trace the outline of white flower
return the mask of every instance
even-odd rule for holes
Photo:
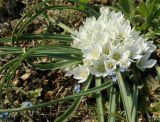
[[[128,44],[128,46],[126,46],[126,49],[130,51],[130,58],[134,60],[134,59],[137,60],[141,59],[142,58],[142,54],[139,52],[141,52],[141,48],[138,47],[140,46],[133,44]]]
[[[112,47],[111,41],[108,41],[108,42],[104,44],[103,49],[103,54],[107,55],[107,57],[110,53],[110,50]]]
[[[151,68],[155,65],[157,61],[153,59],[149,59],[149,58],[151,54],[152,53],[148,53],[144,54],[142,58],[137,62],[137,66],[142,70],[144,70],[146,68]]]
[[[92,65],[93,65],[92,59],[88,58],[84,58],[83,60],[83,64],[87,66]]]
[[[152,44],[154,43],[150,41],[147,41],[146,43],[149,48],[148,47],[147,53],[151,53],[156,50],[156,46]]]
[[[68,76],[72,76],[72,71],[75,67],[75,65],[72,65],[72,66],[60,69],[65,73],[65,76],[70,77]]]
[[[122,57],[125,52],[125,48],[122,46],[118,46],[118,45],[114,47],[113,47],[110,52],[109,57],[111,59],[117,60],[116,61],[116,63],[119,64],[119,60],[120,61]]]
[[[103,6],[100,8],[101,17],[103,15],[107,16],[106,15],[110,14],[110,11],[107,7]]]
[[[105,69],[109,75],[110,74],[116,69],[116,60],[112,59],[107,60],[109,59],[105,59],[104,61]]]
[[[129,68],[127,67],[129,67],[131,63],[131,59],[129,58],[130,56],[130,51],[126,51],[126,53],[125,51],[120,61],[120,64],[119,62],[120,67],[127,69]]]
[[[97,77],[103,76],[104,77],[108,75],[108,71],[107,73],[106,71],[104,63],[104,57],[102,56],[99,60],[93,61],[93,66],[90,66],[90,72]]]
[[[80,80],[77,82],[81,83],[87,80],[87,79],[89,75],[89,70],[87,66],[85,65],[79,65],[73,69],[72,74],[73,72],[73,77],[78,80]]]
[[[142,69],[149,68],[153,67],[155,65],[156,61],[152,59],[149,59],[149,58],[151,54],[156,48],[156,47],[151,41],[147,41],[147,39],[143,36],[145,35],[140,35],[140,32],[136,31],[134,27],[132,28],[130,24],[130,21],[125,19],[123,14],[120,12],[112,11],[107,7],[101,7],[100,10],[100,16],[97,18],[93,17],[87,18],[85,22],[83,22],[83,24],[79,29],[77,32],[76,30],[74,35],[72,35],[73,39],[72,47],[77,48],[81,50],[83,54],[83,65],[80,65],[73,70],[74,78],[80,80],[79,82],[84,82],[87,78],[89,74],[90,73],[96,76],[97,77],[104,77],[113,73],[116,68],[127,69],[130,67],[131,63],[136,63],[138,67]]]
[[[99,59],[100,56],[102,52],[102,47],[98,44],[93,44],[87,47],[82,49],[83,55],[84,53],[83,57],[90,59],[95,59],[95,60]]]

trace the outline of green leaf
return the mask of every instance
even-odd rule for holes
[[[89,3],[90,0],[79,0],[79,2],[87,4],[85,3]]]
[[[37,56],[35,55],[40,56],[52,56],[53,54],[53,57],[57,55],[58,57],[58,55],[63,57],[63,56],[65,57],[64,53],[65,55],[66,53],[66,56],[74,57],[75,58],[80,59],[82,58],[82,54],[81,50],[74,48],[73,48],[69,46],[41,46],[37,47],[32,48],[34,49],[35,48],[39,48],[33,52],[33,53],[29,55],[33,56]]]
[[[65,111],[66,112],[54,121],[57,122],[63,122],[67,120],[67,117],[68,119],[71,115],[76,109],[79,105],[81,101],[83,98],[83,96],[79,96],[81,97],[77,97],[70,107]],[[92,76],[89,76],[87,80],[85,81],[85,85],[82,90],[82,91],[86,91],[88,89],[91,82],[93,78]]]
[[[8,99],[12,106],[13,103],[13,100],[10,95],[10,88],[9,90],[10,86],[10,81],[14,78],[15,74],[15,73],[17,69],[21,63],[21,62],[27,58],[30,53],[33,53],[31,52],[35,50],[36,49],[31,49],[33,48],[29,49],[29,51],[28,51],[25,53],[24,53],[18,57],[18,59],[8,70],[5,76],[4,77],[3,82],[2,80],[1,90],[4,86],[4,82],[6,85],[6,95]]]
[[[23,21],[21,21],[21,25],[17,31],[17,33],[15,29],[13,32],[12,36],[12,40],[13,44],[16,40],[18,44],[18,42],[20,36],[29,24],[35,20],[39,15],[44,14],[42,13],[48,10],[52,10],[50,9],[54,10],[58,10],[69,9],[77,10],[88,13],[92,13],[84,10],[79,9],[78,7],[74,7],[60,6],[47,6],[45,7],[44,8],[39,10],[37,13],[30,17],[28,18],[30,19],[26,19],[23,23]],[[18,27],[17,25],[16,30]]]
[[[145,36],[148,38],[156,38],[160,36],[160,29],[156,30],[155,30],[151,32],[148,32]]]
[[[80,0],[78,1],[85,4],[89,3],[89,0]],[[84,10],[85,9],[85,5],[84,7],[81,3],[79,6],[80,9]]]
[[[124,107],[126,115],[126,118],[128,122],[131,122],[132,120],[131,112],[132,102],[131,95],[128,85],[124,82],[122,77],[120,71],[118,71],[116,72],[117,76],[118,86],[119,86],[120,92]]]
[[[137,122],[138,121],[137,114],[137,108],[138,94],[138,89],[136,85],[137,84],[133,84],[132,100],[134,102],[131,104],[133,104],[131,109],[132,121],[133,122]]]
[[[57,40],[67,42],[72,42],[73,39],[72,38],[70,35],[54,34],[23,34],[20,36],[20,40],[51,40],[52,41]]]
[[[0,51],[19,51],[23,48],[16,47],[6,46],[0,46]]]
[[[117,107],[116,102],[116,98],[117,96],[116,91],[116,87],[112,86],[114,87],[111,87],[110,92],[110,97],[109,101],[110,99],[109,104],[110,104],[109,107],[109,113],[108,122],[115,122],[115,118],[114,114],[116,113],[116,105]]]
[[[55,41],[59,40],[57,41],[68,42],[72,42],[73,39],[72,38],[70,35],[54,34],[22,34],[19,38],[19,40],[35,40],[33,41],[40,40],[47,40],[54,41],[57,40]],[[12,37],[8,37],[4,38],[2,38],[1,37],[0,42],[4,43],[13,41],[12,40]]]
[[[10,67],[16,62],[17,62],[18,58],[15,58],[11,60],[5,64],[1,67],[0,68],[0,73],[1,75],[3,71],[6,70]],[[0,100],[2,96],[3,91],[2,93],[2,91],[4,83],[3,79],[1,82],[0,80]]]
[[[17,112],[29,109],[33,109],[37,108],[46,107],[50,105],[59,103],[60,102],[64,102],[69,100],[74,99],[77,97],[82,96],[84,96],[98,92],[111,87],[112,86],[112,82],[108,81],[109,82],[104,83],[101,85],[100,86],[89,89],[86,91],[81,92],[73,95],[64,97],[65,98],[60,98],[56,100],[52,100],[52,101],[40,104],[34,105],[30,107],[26,108],[16,108],[4,109],[0,109],[0,112],[14,112],[18,111]]]
[[[34,68],[44,70],[50,70],[57,69],[61,69],[74,65],[79,64],[83,61],[77,60],[74,60],[70,61],[60,61],[53,63],[41,64],[37,64],[35,65],[31,64]]]
[[[89,0],[68,0],[69,2],[74,2],[74,3],[77,3],[79,7],[80,6],[81,7],[80,10],[87,10],[89,13],[92,13],[92,15],[94,15],[95,17],[98,17],[99,16],[99,13],[95,9],[93,6],[91,6],[88,4],[86,2],[88,2]],[[85,1],[83,2],[83,1]],[[82,2],[81,2],[82,1]],[[85,3],[84,3],[85,2]],[[90,14],[91,15],[91,14]]]
[[[13,28],[12,37],[12,43],[13,45],[16,40],[15,35],[18,29],[18,27],[21,27],[23,23],[23,21],[24,21],[26,17],[31,17],[33,12],[34,11],[40,7],[41,7],[46,3],[52,0],[46,0],[37,4],[33,7],[24,15],[23,16],[16,25],[14,29]]]
[[[4,46],[0,46],[0,56],[4,55],[13,54],[20,54],[24,51],[22,50],[24,49],[16,47]]]
[[[149,16],[149,11],[145,3],[143,2],[142,2],[139,7],[139,11],[142,16],[146,18]]]
[[[118,3],[120,4],[118,4],[120,8],[122,11],[123,13],[124,11],[124,13],[127,17],[131,19],[135,14],[135,4],[134,0],[119,0]]]
[[[3,38],[0,38],[0,42],[2,43],[11,42],[11,37],[7,37]]]

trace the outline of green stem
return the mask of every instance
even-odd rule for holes
[[[102,97],[101,92],[100,91],[96,93],[96,98],[97,108],[98,122],[104,122],[104,114],[103,110]],[[96,78],[96,84],[95,82],[96,86],[97,87],[101,85],[101,78]]]

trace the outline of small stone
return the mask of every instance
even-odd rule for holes
[[[26,73],[24,74],[20,77],[24,80],[26,80],[30,78],[31,74],[32,73]]]

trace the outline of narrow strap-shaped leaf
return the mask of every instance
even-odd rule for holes
[[[7,50],[12,51],[19,51],[23,48],[16,47],[6,46],[0,46],[0,51],[4,51],[6,50],[9,51]]]
[[[0,51],[0,56],[2,56],[10,54],[19,54],[23,52],[21,51],[8,51],[10,52],[6,51],[2,51],[1,53]]]
[[[27,51],[19,56],[18,56],[16,61],[14,63],[10,68],[4,78],[3,82],[6,82],[7,84],[7,88],[9,85],[9,83],[14,76],[14,75],[16,71],[16,70],[21,63],[21,62],[27,58],[29,54],[38,49],[40,48],[38,47],[36,48],[32,48]]]
[[[54,121],[57,122],[63,122],[67,120],[67,117],[68,119],[71,115],[76,109],[79,105],[81,101],[83,98],[83,96],[79,96],[81,97],[77,97],[70,107],[65,111],[66,112]],[[85,80],[85,85],[82,90],[82,91],[86,91],[88,89],[91,82],[93,78],[92,76],[89,76],[87,80],[86,82]]]
[[[96,98],[97,108],[97,112],[98,122],[104,122],[104,112],[103,107],[102,98],[101,91],[98,91],[96,94]],[[96,78],[95,82],[96,86],[97,87],[101,85],[101,78],[97,77],[99,78]]]
[[[11,40],[11,37],[3,37],[5,38],[0,38],[0,42],[2,43],[11,42],[12,38]]]
[[[49,102],[39,104],[31,106],[32,107],[14,108],[4,109],[0,109],[0,112],[14,112],[18,111],[17,112],[29,109],[34,109],[44,107],[46,107],[53,104],[58,104],[56,103],[67,101],[73,99],[75,99],[77,97],[84,96],[95,93],[99,91],[101,91],[105,89],[109,88],[113,85],[112,84],[109,80],[108,82],[104,83],[101,85],[100,86],[89,89],[86,91],[81,92],[73,95],[64,97],[65,98],[60,98],[56,100],[53,100]]]
[[[19,58],[15,58],[11,60],[5,64],[1,67],[0,68],[0,74],[5,70],[7,70],[7,68],[13,65],[18,59]]]
[[[40,40],[47,40],[54,41],[57,40],[55,41],[69,42],[69,43],[72,42],[73,39],[72,38],[70,35],[54,34],[22,34],[19,38],[19,40],[35,40],[33,41]],[[12,37],[8,37],[4,38],[2,38],[1,37],[0,42],[4,43],[13,41],[12,40]]]
[[[90,11],[90,13],[92,13],[92,15],[93,15],[97,17],[99,16],[99,13],[94,9],[93,6],[90,6],[89,4],[85,4],[85,3],[78,1],[78,3],[82,8],[80,8],[80,10],[87,9]],[[69,2],[77,2],[77,0],[68,0]],[[84,8],[82,9],[82,8]],[[83,7],[82,6],[83,6]]]
[[[125,111],[126,115],[126,118],[128,122],[131,122],[132,121],[131,112],[131,108],[132,102],[131,104],[132,100],[131,102],[132,99],[130,99],[131,95],[129,89],[125,84],[121,75],[120,71],[117,70],[116,74],[117,74],[118,85],[120,90],[120,92],[122,99]]]
[[[18,54],[23,52],[23,48],[16,47],[4,46],[0,46],[0,56],[4,55],[13,54]]]
[[[77,57],[81,58],[82,57],[82,53],[79,49],[73,48],[69,46],[40,46],[36,47],[30,48],[34,50],[31,54],[30,52],[29,55],[37,55],[42,56],[40,55],[44,56],[42,55],[46,56],[50,54],[58,54],[56,55],[60,54],[58,55],[62,54],[64,55],[65,54],[72,55],[73,58],[75,55],[75,59],[76,57],[79,58]],[[20,54],[24,52],[24,49],[23,48],[11,47],[7,46],[9,47],[0,47],[0,55],[19,53],[20,53]],[[29,48],[28,50],[30,50]]]
[[[146,3],[142,2],[139,7],[139,11],[142,16],[146,18],[149,16],[149,11],[146,5]]]
[[[0,73],[1,75],[3,71],[6,70],[14,64],[18,59],[19,58],[15,58],[11,60],[5,64],[1,67],[0,68]],[[4,92],[2,92],[4,81],[2,80],[0,84],[0,98],[1,100],[2,94]]]
[[[17,61],[11,66],[5,76],[3,81],[1,82],[3,83],[1,87],[3,88],[5,82],[6,84],[6,90],[7,88],[6,93],[7,97],[10,103],[13,104],[13,100],[11,96],[10,95],[10,88],[9,90],[10,85],[9,85],[11,80],[12,80],[16,71],[18,67],[21,63],[21,62],[27,58],[27,56],[35,49],[30,49],[30,50],[26,52],[19,56]]]
[[[69,61],[71,60],[67,61],[59,61],[54,63],[40,64],[35,64],[37,65],[29,64],[32,66],[37,69],[46,70],[61,69],[74,65],[79,64],[83,61],[77,60]]]
[[[110,92],[110,97],[109,101],[110,99],[109,104],[110,104],[109,107],[109,113],[108,122],[115,122],[115,116],[112,115],[115,114],[116,110],[116,105],[117,107],[116,102],[116,95],[117,97],[116,91],[116,87],[112,86],[114,87],[111,87]]]
[[[20,40],[24,39],[25,40],[51,40],[55,41],[53,39],[60,41],[68,42],[72,42],[73,39],[72,38],[70,35],[54,34],[23,34],[20,36]]]
[[[36,19],[36,17],[37,17],[43,13],[44,12],[51,9],[53,10],[58,9],[56,10],[70,9],[78,10],[83,11],[81,10],[80,9],[76,7],[72,7],[60,6],[48,6],[40,10],[34,15],[27,20],[27,21],[23,23],[21,27],[19,28],[18,32],[13,34],[14,38],[13,36],[14,41],[13,42],[16,40],[17,42],[20,36],[26,28],[32,21]],[[14,36],[15,35],[17,36]]]
[[[133,88],[132,99],[133,103],[131,104],[133,104],[131,110],[132,122],[137,122],[138,121],[137,116],[137,108],[138,94],[138,89],[136,85],[137,84],[133,84]]]
[[[16,25],[16,26],[13,31],[12,35],[13,43],[14,41],[15,37],[14,39],[14,33],[15,35],[17,30],[19,26],[20,28],[22,25],[20,24],[23,24],[23,21],[29,21],[24,18],[29,17],[30,17],[35,10],[41,7],[44,7],[42,6],[48,2],[52,1],[56,1],[54,0],[46,0],[44,1],[43,1],[37,4],[28,11],[20,20]],[[81,5],[89,9],[93,9],[93,8],[87,5],[87,4],[83,4]],[[78,1],[72,0],[67,0],[72,2],[76,2]],[[99,14],[97,12],[93,10],[94,14]],[[86,12],[88,11],[84,11],[82,12]],[[79,10],[81,10],[80,8]],[[92,14],[93,16],[93,13]]]
[[[52,54],[64,53],[77,54],[81,55],[83,53],[78,49],[74,48],[67,46],[69,47],[63,46],[39,46],[39,48],[42,48],[38,50],[36,50],[35,49],[34,54],[38,53],[36,54],[45,53],[54,53]],[[32,47],[34,48],[32,49],[36,48],[38,47]]]
[[[19,26],[21,26],[21,25],[27,16],[31,16],[33,11],[42,6],[46,3],[52,0],[46,0],[37,4],[33,7],[24,15],[23,16],[16,25],[14,29],[13,28],[12,37],[12,42],[14,43],[15,42],[15,38],[14,35],[16,32]]]
[[[131,19],[134,15],[135,13],[135,4],[134,0],[119,0],[119,4],[118,4],[120,8],[124,13],[124,15],[125,13],[127,17]]]
[[[41,54],[30,54],[29,56],[30,58],[43,57],[47,57],[51,58],[65,60],[70,61],[74,60],[73,61],[77,60],[76,61],[80,60],[78,61],[82,60],[82,57],[77,55],[73,55],[65,53],[53,54],[55,53],[41,53],[43,54],[39,53]],[[45,67],[40,64],[36,64],[37,66],[35,67],[42,67],[40,68],[45,69]],[[46,65],[47,68],[49,66],[47,66],[49,64],[46,63],[44,63],[42,65],[44,64],[45,65]]]

